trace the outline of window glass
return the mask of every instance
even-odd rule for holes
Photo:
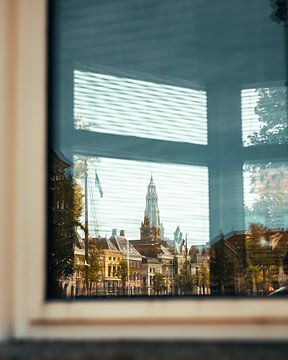
[[[254,223],[274,229],[286,229],[288,226],[288,181],[287,179],[288,171],[287,163],[281,162],[250,162],[244,164],[244,191],[245,213],[246,227]]]
[[[88,183],[89,235],[95,237],[121,236],[131,240],[139,239],[141,223],[145,220],[145,215],[157,226],[161,227],[161,237],[167,239],[173,239],[177,227],[182,228],[189,237],[188,243],[193,239],[193,243],[200,245],[207,242],[209,237],[208,173],[207,167],[144,162],[105,158],[89,158],[85,160],[76,156],[74,165],[75,173],[74,180],[84,191],[85,171],[81,173],[84,161],[86,163]]]
[[[272,86],[272,87],[242,90],[241,96],[242,104],[242,133],[244,146],[271,144],[283,144],[287,143],[288,137],[287,100],[287,86]]]
[[[201,144],[207,144],[207,103],[205,91],[197,90],[188,87],[188,83],[177,86],[129,78],[128,74],[110,75],[88,71],[76,71],[74,73],[74,122],[76,128],[99,132],[175,141],[180,141]],[[145,79],[145,74],[135,74],[138,78]]]
[[[47,271],[47,298],[107,298],[132,297],[263,296],[287,295],[288,222],[287,211],[287,95],[286,32],[278,2],[269,0],[174,1],[142,0],[132,1],[50,0],[49,91],[49,129]]]

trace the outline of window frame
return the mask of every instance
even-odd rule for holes
[[[46,217],[46,165],[47,81],[46,77],[47,67],[46,52],[47,30],[47,0],[3,0],[8,8],[13,3],[12,23],[5,22],[6,30],[13,28],[12,44],[6,44],[6,48],[13,47],[15,56],[12,64],[5,63],[5,69],[13,72],[13,87],[5,77],[4,87],[13,98],[13,107],[0,110],[5,116],[12,115],[9,130],[14,147],[12,151],[7,141],[0,146],[13,164],[4,163],[6,172],[12,166],[13,181],[9,181],[9,173],[5,174],[5,183],[12,195],[11,201],[13,205],[8,210],[9,217],[13,218],[13,227],[10,234],[6,229],[4,235],[11,239],[5,250],[0,253],[0,260],[3,260],[4,272],[9,280],[6,295],[6,303],[10,303],[6,313],[1,312],[5,328],[2,337],[40,339],[142,339],[153,340],[157,339],[246,340],[288,340],[288,308],[286,299],[272,299],[206,298],[154,300],[100,300],[96,302],[87,301],[45,301]],[[5,207],[2,202],[1,211]],[[3,222],[2,227],[8,226]],[[2,302],[0,308],[4,309]]]

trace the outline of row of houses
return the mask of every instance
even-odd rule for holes
[[[64,280],[63,285],[66,289],[66,296],[109,295],[113,296],[118,295],[213,295],[218,296],[228,295],[253,296],[266,295],[288,282],[288,259],[287,255],[288,233],[285,229],[268,229],[254,224],[248,231],[232,231],[226,235],[222,234],[215,238],[211,246],[206,245],[186,247],[173,240],[159,241],[134,240],[128,241],[123,231],[108,238],[92,238],[89,242],[89,258],[90,266],[85,265],[85,241],[78,236],[74,249],[74,276]],[[181,277],[186,276],[186,280],[191,282],[191,289],[187,292],[181,286]],[[88,283],[85,283],[85,270],[87,275]]]
[[[48,295],[57,296],[58,283],[55,287],[55,280],[61,282],[61,288],[66,296],[154,295],[186,295],[191,294],[216,295],[266,295],[288,281],[288,231],[283,229],[271,229],[255,224],[245,231],[233,231],[225,235],[221,234],[211,241],[210,247],[206,245],[188,247],[178,226],[174,234],[174,240],[167,240],[164,235],[164,227],[161,222],[156,187],[152,175],[147,187],[146,204],[143,221],[140,228],[140,239],[127,241],[124,231],[113,231],[110,238],[101,237],[86,239],[86,243],[78,234],[75,238],[75,212],[79,218],[82,210],[81,193],[69,172],[69,165],[54,154],[54,160],[50,165],[49,197],[50,201],[48,236]],[[80,201],[76,202],[75,196],[78,192]]]
[[[181,294],[182,290],[178,280],[181,274],[191,279],[191,294],[209,294],[208,278],[201,288],[197,282],[198,272],[204,267],[209,274],[209,257],[208,252],[204,255],[197,250],[196,258],[193,258],[193,247],[189,249],[175,241],[167,241],[127,240],[123,230],[119,235],[115,234],[109,238],[98,237],[89,239],[89,263],[85,263],[85,242],[78,234],[74,249],[74,275],[63,280],[62,285],[66,296],[76,297],[81,296],[114,296],[129,295],[133,296],[170,295]]]

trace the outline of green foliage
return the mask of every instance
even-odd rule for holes
[[[270,232],[268,228],[257,224],[251,224],[249,231],[246,236],[246,278],[247,284],[253,294],[262,293],[268,293],[269,286],[275,282],[277,282],[281,260],[278,252],[273,252],[271,248],[270,239]]]
[[[258,115],[261,126],[259,132],[248,137],[252,145],[267,144],[278,143],[276,144],[287,143],[288,138],[287,109],[287,88],[283,86],[276,87],[272,87],[257,90],[259,97],[255,110],[255,114]]]
[[[73,200],[73,216],[75,224],[77,224],[79,221],[83,211],[83,194],[81,186],[75,181],[72,182]]]
[[[199,248],[198,250],[196,246],[191,246],[190,252],[188,253],[190,253],[191,261],[194,263],[198,262],[197,261],[197,255],[199,252]]]
[[[87,282],[87,291],[88,295],[96,295],[98,290],[97,291],[98,282],[101,278],[103,274],[102,273],[102,267],[101,258],[103,258],[103,250],[98,248],[97,246],[93,246],[89,248],[89,267],[87,267],[87,276],[86,280]],[[85,272],[83,268],[83,272],[82,276],[85,276]]]
[[[270,18],[277,23],[280,24],[285,25],[283,26],[287,27],[287,15],[288,11],[287,6],[287,0],[269,0],[271,1],[271,5],[273,10],[271,15]]]
[[[180,273],[174,277],[174,283],[175,289],[179,291],[181,295],[191,295],[193,291],[193,289],[195,282],[195,277],[190,274],[186,269],[182,269]]]
[[[101,259],[102,251],[97,248],[97,247],[94,246],[89,249],[89,265],[90,265],[88,269],[88,280],[90,283],[94,283],[98,281],[100,279],[101,275]]]
[[[246,208],[246,217],[249,223],[256,223],[260,222],[271,228],[278,228],[284,226],[285,221],[284,217],[288,209],[288,167],[282,162],[267,162],[248,163],[245,168],[249,173],[250,183],[250,192],[255,194],[255,200],[253,204],[250,208]],[[251,145],[284,144],[288,141],[287,95],[287,87],[281,86],[261,89],[257,90],[259,97],[255,110],[255,114],[258,115],[260,123],[260,130],[249,137]]]
[[[121,259],[118,265],[117,273],[116,276],[122,279],[120,280],[125,282],[128,278],[128,264],[126,260],[122,259]]]
[[[72,176],[67,167],[62,166],[58,159],[54,160],[56,165],[50,173],[49,176],[49,227],[48,250],[48,294],[55,296],[61,295],[61,290],[59,287],[60,281],[72,275],[74,270],[74,246],[76,239],[76,226],[79,222],[83,206],[82,201],[83,196],[80,186],[74,181]]]
[[[225,242],[223,238],[213,245],[210,251],[210,267],[211,281],[212,291],[217,295],[223,295],[227,292],[226,288],[230,286],[234,286],[234,279],[237,262],[234,255],[229,248],[225,246]]]
[[[157,295],[165,293],[167,290],[167,286],[165,280],[165,278],[163,274],[159,272],[156,272],[153,278],[153,289],[154,291]]]
[[[128,264],[126,260],[122,259],[121,259],[118,265],[116,276],[121,279],[122,292],[124,295],[126,282],[128,279]]]
[[[197,277],[197,285],[201,288],[208,288],[210,283],[210,279],[209,272],[207,265],[203,264],[202,263],[199,269],[198,268]]]

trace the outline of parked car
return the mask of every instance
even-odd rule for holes
[[[273,292],[268,295],[269,296],[288,296],[288,285],[284,285],[286,286],[283,286]]]

